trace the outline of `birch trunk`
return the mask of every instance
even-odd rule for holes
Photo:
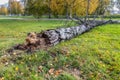
[[[13,47],[13,50],[21,50],[25,51],[30,52],[41,49],[45,49],[49,47],[49,46],[53,46],[61,42],[62,41],[69,40],[83,33],[88,31],[93,28],[97,26],[103,25],[109,23],[114,23],[114,22],[110,20],[108,21],[96,21],[92,22],[94,21],[89,21],[90,24],[88,25],[89,24],[84,24],[77,26],[70,27],[66,28],[52,29],[46,30],[40,33],[29,33],[26,39],[26,42],[23,44],[19,44]],[[7,52],[12,52],[12,50],[10,50]]]

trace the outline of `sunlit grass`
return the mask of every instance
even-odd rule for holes
[[[120,25],[116,24],[107,24],[109,25],[100,26],[95,28],[90,31],[83,34],[71,40],[66,41],[59,44],[49,49],[49,51],[39,51],[34,54],[24,54],[19,57],[18,58],[12,57],[13,59],[15,58],[15,63],[8,66],[5,66],[0,64],[0,79],[4,78],[6,80],[44,80],[47,75],[48,80],[73,80],[78,77],[80,78],[78,79],[99,80],[119,80],[120,78]],[[61,21],[49,21],[45,20],[35,21],[30,21],[10,20],[0,20],[0,55],[6,49],[15,44],[23,42],[28,32],[34,32],[32,31],[39,32],[43,30],[58,28],[56,27],[61,26]],[[57,72],[57,70],[62,69],[63,71],[62,73],[56,76],[56,74],[51,75],[48,71],[52,68],[54,68]],[[79,70],[80,75],[73,75],[73,73],[71,77],[71,73],[73,69],[75,69]],[[39,66],[43,67],[41,72],[40,73],[38,68]]]

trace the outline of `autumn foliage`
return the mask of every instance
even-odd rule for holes
[[[9,14],[8,13],[8,9],[6,7],[2,6],[0,8],[0,14],[5,15]]]
[[[65,13],[71,16],[75,14],[78,15],[85,15],[87,6],[87,0],[51,0],[51,4],[50,7],[52,11],[57,13],[60,14],[64,14]],[[89,15],[90,14],[91,14],[95,11],[98,6],[99,2],[99,0],[91,0],[90,3]]]
[[[26,6],[26,11],[30,14],[37,15],[39,16],[43,14],[53,14],[54,16],[59,15],[65,15],[71,17],[74,15],[80,16],[82,15],[83,17],[86,13],[87,8],[88,4],[88,0],[28,0],[28,2]],[[98,9],[99,7],[99,10],[105,9],[108,4],[109,6],[109,0],[90,0],[88,13],[91,14],[95,13]],[[101,8],[103,9],[100,9]]]
[[[32,15],[37,18],[38,18],[43,15],[49,15],[50,18],[50,15],[54,15],[56,17],[59,15],[70,16],[68,17],[73,17],[73,15],[81,16],[85,16],[86,14],[87,9],[89,15],[93,14],[97,12],[97,14],[104,14],[106,9],[110,2],[110,0],[22,0],[20,0],[24,2],[20,2],[16,0],[9,0],[8,7],[2,6],[0,9],[0,14],[4,14],[4,15],[8,14],[15,15],[23,14]],[[89,5],[89,9],[88,10],[88,5]],[[89,3],[87,2],[89,1]]]

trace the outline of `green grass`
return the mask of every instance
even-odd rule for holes
[[[27,33],[32,32],[39,32],[43,30],[56,28],[57,27],[62,26],[60,25],[64,23],[61,21],[53,21],[55,20],[49,21],[44,20],[38,21],[29,21],[13,20],[0,20],[0,43],[2,47],[0,47],[0,50],[7,47],[8,48],[9,46],[23,41],[26,36]]]
[[[109,24],[103,26],[97,27],[88,32],[81,35],[71,40],[63,42],[49,49],[49,51],[39,51],[34,53],[36,54],[25,54],[25,53],[21,55],[16,57],[16,55],[15,55],[11,57],[14,61],[14,63],[12,63],[6,66],[2,64],[0,64],[0,78],[4,78],[4,80],[45,80],[43,79],[50,80],[77,80],[77,79],[81,80],[85,79],[86,80],[119,80],[120,78],[120,25],[116,24]],[[43,30],[58,28],[56,27],[61,26],[61,21],[53,21],[49,20],[49,21],[45,20],[35,21],[5,20],[0,20],[0,55],[4,54],[4,51],[8,48],[18,43],[19,43],[23,42],[28,32],[34,32],[32,31],[39,32]],[[62,73],[57,75],[57,73],[53,73],[53,74],[49,73],[49,69],[54,69],[54,71],[62,70]],[[42,70],[40,71],[38,67],[42,65]],[[73,70],[78,70],[76,71]],[[77,73],[74,72],[79,72]]]
[[[3,18],[7,19],[8,18],[25,18],[30,19],[34,19],[34,17],[32,16],[11,16],[5,15],[7,16],[1,15],[0,14],[0,19]]]
[[[11,18],[16,19],[14,18],[19,19],[37,19],[33,16],[21,16],[13,15],[15,16],[10,16],[6,15],[8,16],[0,15],[0,19],[10,19]],[[62,15],[58,15],[60,16],[57,18],[53,15],[51,15],[51,19],[65,19],[66,17]],[[112,20],[120,20],[120,15],[113,15],[111,16]],[[41,19],[49,19],[48,15],[44,15],[39,18]],[[110,14],[109,16],[105,16],[104,19],[105,20],[109,20],[110,18]],[[97,19],[96,17],[96,20],[101,20],[101,19],[100,15]],[[90,17],[91,21],[92,20],[94,19]]]

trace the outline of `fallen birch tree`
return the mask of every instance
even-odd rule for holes
[[[118,22],[110,20],[108,21],[89,21],[89,23],[85,23],[78,26],[76,26],[65,28],[51,29],[43,31],[39,33],[35,33],[35,32],[28,33],[27,38],[26,38],[24,43],[23,44],[19,44],[15,46],[13,46],[10,50],[9,48],[8,52],[11,53],[15,50],[21,50],[27,52],[31,52],[42,49],[46,49],[51,46],[53,46],[61,42],[62,41],[69,40],[81,34],[90,30],[95,27],[109,23],[118,23]]]

